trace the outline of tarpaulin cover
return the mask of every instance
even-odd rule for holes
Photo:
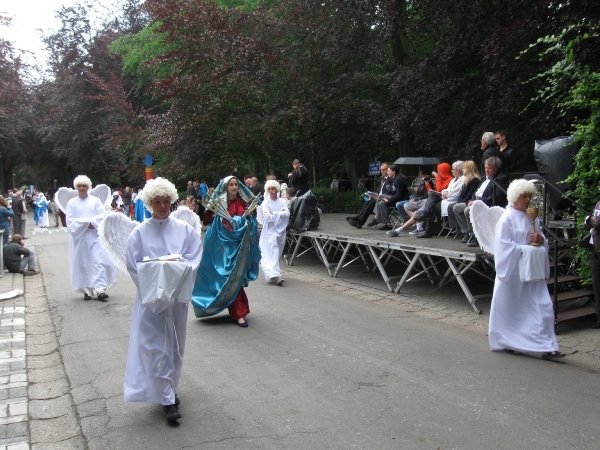
[[[573,173],[573,159],[578,150],[578,145],[574,140],[573,136],[567,137],[559,137],[546,141],[535,141],[534,158],[540,174],[554,185],[563,193],[570,191],[573,187],[573,183],[560,183]],[[553,209],[558,210],[569,208],[571,204],[567,199],[561,197],[561,194],[550,188],[548,190],[548,200]]]

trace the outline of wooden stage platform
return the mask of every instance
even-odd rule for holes
[[[310,251],[315,252],[331,276],[336,277],[339,271],[351,264],[364,264],[368,270],[380,273],[389,290],[399,292],[404,284],[419,277],[426,277],[434,284],[441,286],[455,280],[459,283],[469,302],[476,312],[481,313],[464,276],[468,272],[474,272],[490,280],[494,281],[494,269],[493,256],[485,253],[478,247],[473,248],[461,243],[459,238],[437,236],[427,239],[420,239],[405,232],[397,237],[391,237],[376,227],[353,228],[345,219],[346,214],[330,214],[321,214],[321,223],[318,229],[301,233],[288,233],[288,250],[284,256],[288,265],[293,265],[295,259]],[[395,287],[392,283],[397,280]]]

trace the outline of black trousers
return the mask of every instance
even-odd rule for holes
[[[433,205],[433,212],[440,222],[441,222],[441,202],[438,202]],[[425,220],[423,225],[424,227],[424,231],[427,233],[431,234],[432,224],[434,220],[435,219]]]
[[[360,213],[358,215],[358,220],[362,226],[365,224],[369,216],[373,213],[375,205],[376,205],[376,200],[371,199],[371,200],[365,202]]]

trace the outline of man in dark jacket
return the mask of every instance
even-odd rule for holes
[[[482,135],[481,142],[481,149],[482,153],[481,166],[481,175],[485,172],[484,164],[487,159],[493,156],[499,157],[502,161],[502,156],[496,144],[494,133],[490,132],[486,132]]]
[[[22,196],[21,192],[15,188],[15,193],[12,200],[12,209],[15,215],[13,219],[14,221],[14,234],[21,234],[22,226],[22,216],[24,213],[24,208]]]
[[[12,273],[21,273],[24,275],[35,275],[39,273],[36,269],[34,252],[24,247],[24,242],[20,234],[14,234],[10,242],[5,245],[3,249],[3,259],[5,268]]]
[[[387,170],[388,177],[374,209],[375,215],[375,223],[381,223],[385,226],[378,228],[381,230],[392,230],[392,226],[389,215],[389,208],[394,207],[398,201],[403,200],[407,197],[407,187],[403,177],[398,172],[398,167],[395,165],[391,165]]]
[[[365,223],[370,215],[373,211],[377,202],[376,198],[372,197],[364,203],[361,212],[356,216],[347,216],[346,220],[353,226],[360,229]],[[382,162],[380,166],[382,177],[380,183],[377,187],[377,194],[381,194],[386,183],[387,177],[388,168],[390,164],[386,162]]]
[[[481,181],[477,190],[468,203],[458,203],[454,205],[453,211],[459,227],[465,234],[461,243],[467,243],[469,247],[477,247],[479,244],[473,233],[470,215],[470,207],[476,200],[480,200],[490,207],[495,206],[505,207],[507,204],[507,197],[506,190],[508,189],[509,181],[508,177],[501,171],[502,162],[499,157],[494,156],[487,159],[484,164],[484,170],[486,175]]]
[[[506,136],[506,132],[503,130],[498,130],[495,134],[495,140],[499,148],[500,153],[502,158],[502,172],[508,176],[510,173],[514,173],[516,171],[517,167],[516,155],[514,153],[513,148],[509,146]]]

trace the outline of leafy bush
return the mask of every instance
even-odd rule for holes
[[[600,184],[600,77],[597,60],[593,52],[597,47],[600,36],[600,27],[583,24],[568,26],[558,35],[547,36],[539,39],[531,48],[541,46],[545,47],[539,54],[540,59],[547,58],[556,63],[549,69],[535,77],[546,81],[546,86],[533,101],[550,102],[558,115],[563,115],[575,111],[579,119],[574,123],[576,140],[580,145],[580,149],[574,159],[575,167],[572,174],[564,182],[574,182],[575,186],[572,195],[586,211],[577,211],[580,223],[584,216],[591,213],[600,196],[597,188]],[[575,256],[578,273],[586,284],[590,284],[590,251],[576,247]],[[587,232],[579,226],[577,234],[577,241]]]
[[[322,196],[326,205],[328,206],[329,212],[334,212],[352,214],[358,214],[360,211],[364,202],[360,193],[353,191],[341,191],[333,190],[329,188],[318,187],[312,189],[313,194],[318,198]]]

